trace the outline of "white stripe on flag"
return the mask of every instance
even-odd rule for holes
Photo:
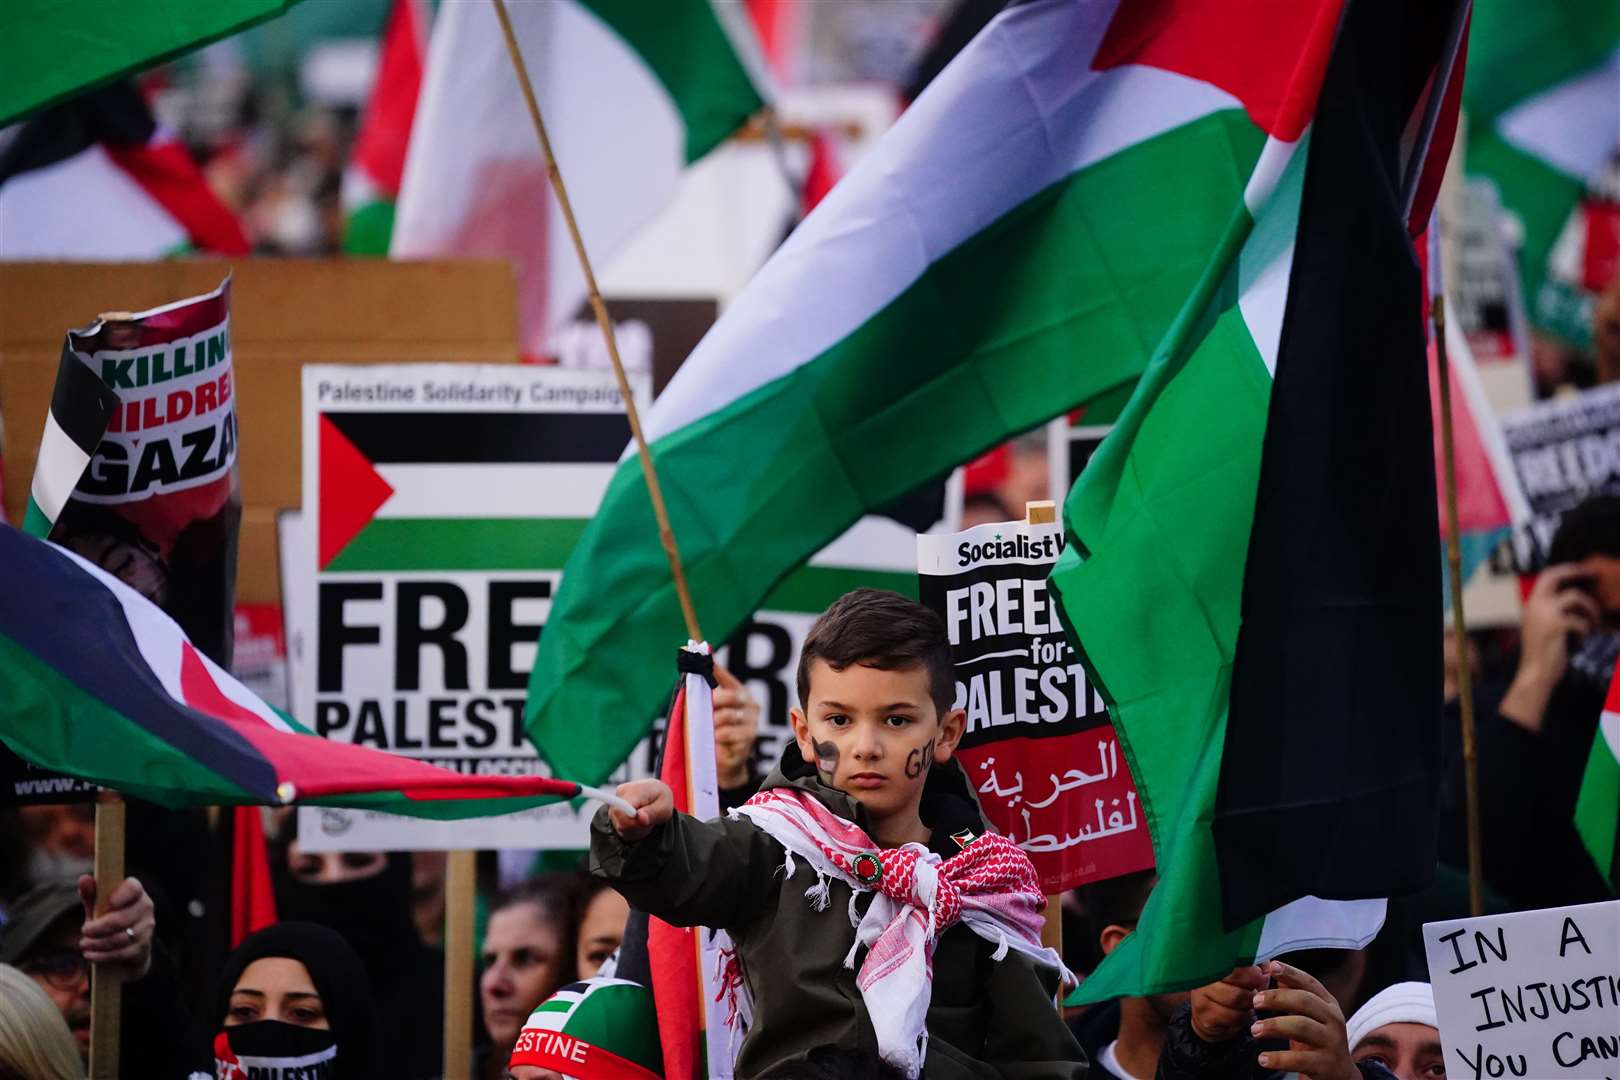
[[[588,518],[595,514],[617,466],[609,463],[581,464],[502,464],[498,465],[400,464],[376,466],[376,471],[396,492],[378,509],[377,518]]]
[[[109,156],[99,144],[60,162],[13,176],[0,187],[0,256],[9,259],[41,258],[103,260],[158,258],[185,244],[189,237],[177,221]]]
[[[1088,67],[1117,4],[1046,0],[1005,10],[944,72],[794,232],[698,346],[643,421],[648,439],[659,439],[802,366],[845,337],[911,285],[930,265],[1012,209],[1061,179],[1143,141],[1219,110],[1241,108],[1236,99],[1212,85],[1158,69],[1130,66],[1095,73]],[[808,297],[802,289],[806,279],[831,283]]]
[[[53,413],[47,410],[47,418],[30,490],[31,497],[47,519],[54,523],[71,495],[89,462],[90,456],[77,445],[58,424]]]
[[[1601,715],[1599,729],[1613,757],[1620,763],[1620,713],[1606,711]]]
[[[1333,901],[1307,896],[1274,910],[1265,917],[1256,956],[1257,963],[1291,951],[1314,948],[1362,949],[1375,937],[1385,921],[1387,901],[1383,899]]]

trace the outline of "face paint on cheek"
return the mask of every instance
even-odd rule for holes
[[[837,746],[830,741],[820,741],[812,739],[812,745],[816,761],[816,766],[818,774],[824,783],[830,784],[836,772],[839,759],[839,751]]]
[[[911,750],[907,758],[905,766],[905,774],[907,778],[914,779],[926,773],[932,767],[934,750],[936,740],[931,739],[924,747]]]

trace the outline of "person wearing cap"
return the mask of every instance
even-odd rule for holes
[[[1358,1064],[1376,1062],[1390,1070],[1398,1080],[1443,1080],[1446,1072],[1432,987],[1429,983],[1410,981],[1395,984],[1372,996],[1347,1022],[1347,1039],[1353,1061]]]
[[[513,1080],[662,1080],[663,1074],[657,1019],[650,991],[636,982],[601,976],[563,986],[534,1010],[518,1035],[507,1066]]]
[[[89,1055],[90,965],[100,965],[128,980],[140,979],[150,970],[154,925],[153,904],[138,879],[127,878],[113,891],[105,914],[92,916],[97,890],[94,878],[86,874],[76,882],[55,882],[36,885],[11,906],[0,932],[0,962],[13,965],[31,977],[63,1015],[83,1055]]]

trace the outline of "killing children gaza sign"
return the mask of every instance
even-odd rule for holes
[[[1453,1080],[1512,1077],[1536,1080],[1620,1080],[1620,900],[1601,903],[1511,913],[1425,924],[1423,936],[1449,1078]]]
[[[958,755],[991,823],[1029,853],[1047,893],[1153,866],[1151,839],[1139,799],[1101,698],[1089,684],[1083,667],[1066,639],[1045,581],[1063,546],[1062,526],[1014,522],[982,525],[958,534],[918,536],[919,599],[944,617],[952,646],[956,685],[954,706],[966,711],[965,732]]]

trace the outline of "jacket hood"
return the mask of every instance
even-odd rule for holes
[[[931,769],[925,783],[919,809],[921,820],[935,833],[930,847],[944,855],[954,854],[958,846],[944,843],[951,834],[969,830],[978,835],[991,830],[965,772],[954,755],[950,760]],[[780,759],[761,785],[760,791],[783,787],[795,788],[808,794],[834,813],[870,832],[870,820],[865,808],[852,795],[822,783],[812,765],[805,761],[796,743],[790,739],[786,743]]]

